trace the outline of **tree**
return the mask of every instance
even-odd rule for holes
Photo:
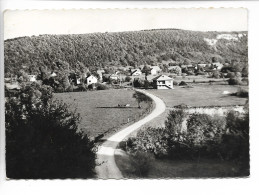
[[[137,100],[138,104],[138,108],[142,108],[141,107],[140,103],[143,102],[151,102],[152,101],[151,98],[144,94],[140,92],[136,91],[135,92],[133,95],[133,99],[134,98]]]
[[[145,65],[142,70],[142,73],[146,74],[145,75],[146,77],[149,73],[150,75],[150,68],[146,65]]]
[[[212,63],[218,62],[218,58],[216,57],[212,57]]]
[[[183,109],[178,109],[180,110],[174,110],[169,113],[166,121],[165,122],[165,126],[168,131],[173,135],[180,133],[183,129],[183,122],[185,119],[187,115]]]
[[[216,79],[220,78],[220,72],[217,70],[213,70],[212,75],[213,78],[218,78]]]
[[[126,75],[125,80],[126,82],[130,82],[131,81],[131,77],[127,76]]]
[[[18,179],[30,179],[77,178],[84,178],[93,177],[95,165],[95,151],[93,142],[78,128],[78,124],[80,116],[74,112],[71,112],[66,104],[53,99],[52,88],[48,86],[40,86],[35,83],[30,86],[26,86],[14,97],[10,96],[6,97],[5,111],[6,141],[6,163],[7,177]]]

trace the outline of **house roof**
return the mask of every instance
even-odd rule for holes
[[[99,73],[103,73],[106,72],[102,69],[103,70],[97,70],[98,75]]]
[[[92,75],[88,75],[86,78],[92,77],[91,76],[96,78],[97,80],[97,77],[91,74]]]
[[[188,65],[181,65],[182,68],[188,67],[192,67],[194,66],[190,64]]]
[[[166,80],[172,80],[174,79],[165,75],[160,75],[152,79],[153,80],[159,81]]]
[[[132,74],[133,73],[137,71],[141,72],[141,70],[139,69],[131,69]]]
[[[181,68],[179,67],[181,66],[170,66],[169,65],[168,70],[172,70],[176,68],[177,67]]]
[[[162,69],[158,66],[152,66],[149,68],[154,69],[157,71],[160,71]]]
[[[13,84],[9,83],[5,83],[5,86],[9,89],[20,89],[20,85],[17,83],[11,83]]]
[[[119,77],[119,75],[115,74],[111,74],[110,77]]]
[[[208,64],[198,64],[198,66],[204,66],[204,67]]]
[[[222,67],[224,65],[219,62],[215,62],[211,64]]]

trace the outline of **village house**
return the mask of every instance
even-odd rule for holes
[[[89,85],[97,83],[98,81],[97,77],[93,76],[95,75],[90,75],[86,78],[86,82],[88,86]]]
[[[165,75],[162,75],[158,76],[152,79],[153,80],[154,88],[157,89],[173,89],[173,78],[171,78]]]
[[[29,81],[32,82],[36,82],[36,75],[28,75]]]
[[[81,84],[81,78],[78,76],[76,76],[76,83],[77,85]]]
[[[153,68],[150,70],[150,74],[152,75],[156,75],[157,74],[157,70]]]
[[[102,81],[103,79],[103,74],[106,72],[103,70],[97,70],[97,74],[98,74],[100,79],[98,80]]]
[[[140,76],[142,73],[140,69],[131,69],[131,75],[134,76]]]
[[[198,64],[197,66],[203,67],[203,68],[207,66],[207,64]]]
[[[161,72],[161,68],[158,66],[151,66],[150,69],[150,73],[151,75],[155,75]]]
[[[115,81],[119,80],[119,75],[115,74],[112,74],[108,77],[112,80],[117,80]]]
[[[224,65],[219,62],[215,62],[211,64],[213,65],[213,67],[217,70],[221,70],[223,66]]]
[[[57,75],[53,70],[50,75],[50,77],[56,77]]]

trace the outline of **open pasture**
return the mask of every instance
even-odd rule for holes
[[[185,104],[189,106],[195,106],[199,107],[206,106],[214,106],[245,105],[247,98],[241,98],[236,96],[232,96],[229,94],[223,94],[224,90],[230,93],[234,93],[238,91],[239,87],[238,86],[222,85],[197,84],[193,84],[193,88],[184,88],[181,86],[174,86],[174,89],[170,90],[149,90],[149,92],[157,96],[162,99],[165,103],[167,107],[173,107],[181,104]],[[248,86],[242,86],[242,88],[248,89]]]
[[[79,113],[82,119],[81,120],[79,126],[86,134],[93,138],[110,130],[110,131],[121,128],[120,126],[128,122],[128,118],[131,121],[136,120],[149,109],[149,105],[146,103],[141,103],[142,108],[140,110],[136,101],[133,97],[134,90],[118,89],[110,89],[112,90],[92,91],[85,92],[63,93],[55,94],[56,98],[61,100],[70,105],[71,110],[76,109],[76,112]],[[118,104],[124,105],[126,104],[130,104],[130,107],[124,108],[117,108]]]

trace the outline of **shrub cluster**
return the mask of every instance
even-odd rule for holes
[[[216,116],[212,116],[205,114],[194,113],[188,116],[186,114],[182,109],[177,109],[169,113],[167,121],[165,123],[165,128],[150,128],[139,131],[136,137],[132,137],[125,141],[122,148],[130,153],[133,153],[137,151],[152,153],[157,158],[161,158],[189,160],[197,160],[201,158],[226,160],[235,162],[240,164],[246,175],[249,174],[249,116],[248,112],[243,115],[232,111],[228,113],[226,117]]]

